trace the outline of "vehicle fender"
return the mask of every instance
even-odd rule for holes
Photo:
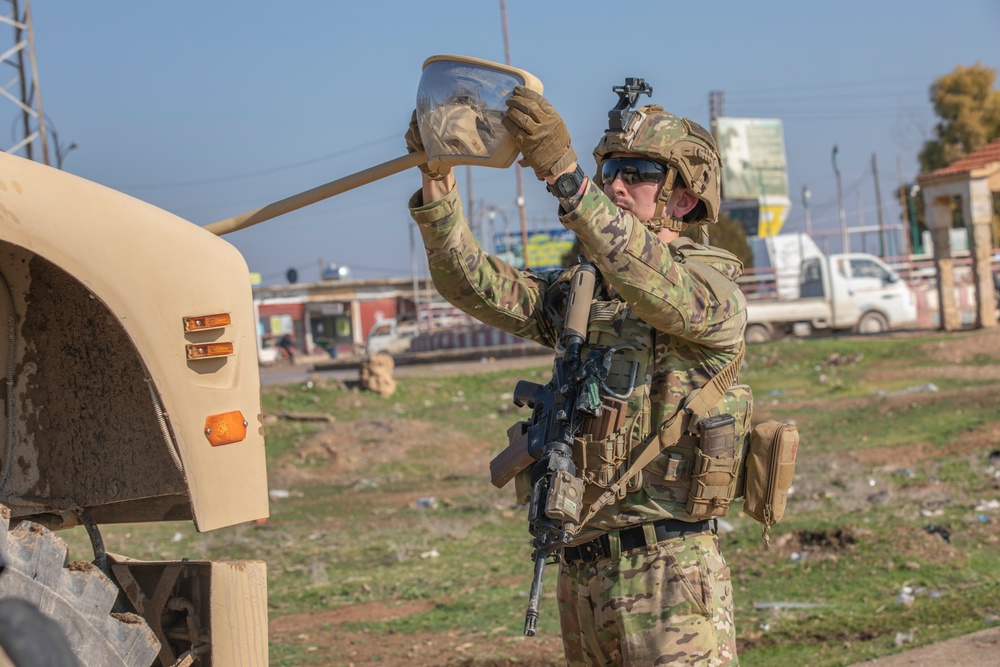
[[[268,516],[268,502],[254,317],[248,268],[240,253],[226,241],[166,211],[116,191],[41,164],[0,153],[0,247],[5,249],[0,265],[13,289],[18,318],[17,373],[19,456],[54,461],[41,438],[53,435],[31,425],[46,417],[31,400],[42,375],[56,378],[58,369],[45,366],[41,351],[44,326],[32,318],[33,307],[45,311],[39,295],[56,293],[43,291],[42,276],[67,275],[79,284],[81,297],[99,305],[88,313],[110,313],[107,321],[87,315],[76,325],[95,341],[114,337],[119,326],[127,343],[115,344],[115,354],[137,356],[152,392],[144,399],[140,382],[135,389],[137,411],[160,403],[160,436],[125,438],[131,418],[122,415],[113,429],[106,425],[80,426],[86,414],[66,417],[61,425],[76,429],[74,441],[58,444],[78,459],[107,457],[112,446],[121,462],[112,481],[136,487],[132,495],[188,495],[191,515],[200,531]],[[209,416],[239,411],[246,421],[246,437],[213,447],[205,432]],[[93,488],[73,500],[83,506],[104,506],[104,521],[157,520],[164,517],[129,516],[129,511],[114,512],[116,501],[138,500]],[[143,462],[172,448],[183,488],[166,475],[161,489],[155,480],[128,478],[149,476]],[[228,313],[232,324],[200,332],[185,332],[184,317]],[[190,347],[211,342],[231,342],[235,351],[229,356],[195,360],[187,358]],[[97,363],[89,387],[79,389],[80,395],[98,401],[101,387],[117,382]],[[67,335],[59,350],[64,362],[87,358],[88,348]],[[36,499],[44,492],[44,485],[28,476],[10,483]],[[49,304],[46,326],[54,328],[60,314]],[[80,304],[59,304],[66,313],[85,310]]]

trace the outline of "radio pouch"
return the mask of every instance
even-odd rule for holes
[[[698,446],[695,451],[691,481],[685,510],[694,517],[701,519],[724,516],[732,500],[736,495],[737,481],[741,463],[741,452],[735,452],[735,418],[729,414],[718,414],[698,421]]]
[[[744,513],[761,523],[765,544],[770,547],[769,528],[782,519],[786,507],[788,492],[792,484],[799,439],[799,434],[795,425],[774,421],[767,421],[756,426],[752,431],[748,450],[746,468]]]

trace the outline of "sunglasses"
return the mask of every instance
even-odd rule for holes
[[[649,160],[638,158],[611,158],[604,161],[601,168],[601,185],[612,183],[619,174],[624,184],[631,185],[638,183],[658,183],[662,181],[666,172],[666,167],[659,163]]]

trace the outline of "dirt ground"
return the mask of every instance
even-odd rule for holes
[[[423,613],[449,600],[445,598],[425,600],[364,602],[323,611],[274,617],[270,622],[270,642],[300,645],[317,656],[314,664],[363,666],[402,665],[500,667],[547,667],[563,664],[561,638],[557,635],[526,638],[509,634],[454,632],[373,634],[343,630],[344,622],[389,621]],[[297,466],[291,458],[278,466],[277,477],[288,483],[324,480],[339,484],[354,483],[362,478],[366,467],[388,456],[396,459],[434,442],[454,445],[439,449],[455,453],[443,468],[466,471],[481,466],[486,455],[481,446],[459,433],[413,420],[388,419],[364,423],[333,423],[329,430],[316,434],[292,456],[310,460],[310,467]],[[854,667],[918,667],[951,663],[969,665],[993,664],[1000,646],[1000,627],[860,664]],[[1000,359],[1000,327],[989,331],[963,332],[924,347],[925,360],[938,361],[952,376],[997,382],[997,386],[986,389],[1000,396],[1000,366],[952,366],[985,355]],[[813,560],[836,559],[862,536],[843,531],[801,532],[782,535],[774,546],[777,553],[806,552]],[[911,445],[904,447],[873,448],[837,455],[837,466],[910,466],[941,452]],[[915,530],[903,542],[915,561],[938,562],[963,558],[936,536]],[[1000,443],[1000,421],[971,431],[963,441],[952,446],[958,454]],[[491,360],[489,370],[545,364],[544,358]],[[466,363],[434,367],[434,374],[474,372],[484,364]],[[918,394],[887,399],[883,409],[890,410],[899,402],[913,403],[928,399]],[[934,489],[910,491],[929,507],[935,502]],[[894,371],[897,377],[927,375],[928,369],[924,367]],[[374,444],[389,440],[397,443],[392,454]],[[415,497],[386,502],[414,502]],[[808,495],[808,487],[797,491]]]

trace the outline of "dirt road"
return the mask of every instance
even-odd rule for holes
[[[1000,664],[1000,625],[964,636],[877,659],[856,664],[851,667],[934,667],[951,664],[966,667],[974,667]]]

